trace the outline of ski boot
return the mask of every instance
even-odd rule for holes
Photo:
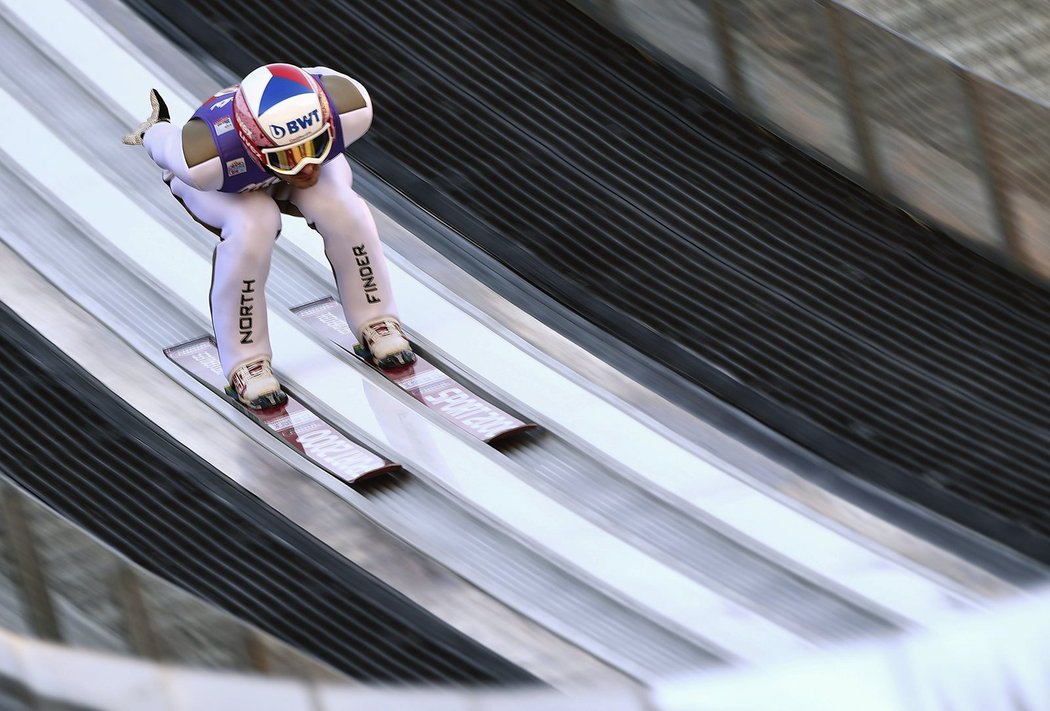
[[[390,317],[386,317],[368,324],[361,330],[359,342],[368,353],[375,364],[380,368],[386,370],[408,365],[415,361],[416,357],[409,342],[405,336],[397,319]]]
[[[270,359],[266,357],[260,357],[238,366],[233,372],[230,385],[226,389],[227,394],[235,398],[243,404],[252,409],[262,409],[279,406],[287,402],[287,397],[271,370]]]

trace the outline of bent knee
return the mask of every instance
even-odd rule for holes
[[[227,241],[247,242],[252,243],[264,240],[272,240],[276,238],[281,228],[281,213],[275,202],[264,207],[256,205],[253,209],[240,211],[228,219],[223,226],[222,233],[223,239]]]
[[[345,222],[358,222],[365,219],[368,208],[367,203],[347,184],[329,184],[322,189],[320,184],[310,189],[311,193],[306,200],[300,200],[297,206],[308,222],[326,224]]]

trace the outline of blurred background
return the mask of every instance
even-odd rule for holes
[[[0,0],[1,208],[0,357],[0,707],[16,709],[339,708],[542,709],[1050,709],[1050,470],[1050,289],[1049,4],[958,0],[407,0],[270,3],[175,0]],[[401,468],[358,484],[272,434],[166,357],[163,349],[208,334],[212,235],[188,218],[143,150],[119,142],[148,112],[148,89],[157,88],[180,124],[209,96],[270,61],[335,68],[365,84],[375,105],[372,129],[348,149],[356,188],[375,213],[405,325],[421,352],[485,399],[538,428],[494,444],[474,439],[308,328],[289,309],[336,293],[320,240],[302,221],[286,217],[267,288],[276,371],[289,391],[342,434]]]

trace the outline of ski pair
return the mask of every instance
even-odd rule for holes
[[[346,483],[353,483],[398,470],[401,466],[371,451],[336,428],[290,394],[274,406],[261,409],[247,408],[229,394],[213,337],[203,336],[165,349],[165,355],[193,376],[214,390],[225,395],[244,413],[314,463]],[[472,436],[488,444],[537,427],[510,414],[478,395],[418,354],[414,361],[398,367],[383,369],[376,366],[369,353],[358,344],[343,318],[340,306],[333,298],[329,297],[291,309],[312,329],[371,366],[388,380],[438,414]]]

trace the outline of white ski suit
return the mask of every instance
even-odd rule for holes
[[[223,369],[228,379],[238,366],[262,356],[272,358],[267,322],[265,287],[274,246],[282,226],[282,213],[295,214],[293,206],[322,237],[326,254],[332,267],[347,322],[357,335],[365,324],[383,317],[399,317],[374,219],[365,201],[352,188],[352,170],[342,153],[315,167],[320,170],[319,182],[306,189],[296,188],[276,178],[249,187],[242,192],[219,192],[227,177],[210,132],[199,128],[205,123],[196,117],[181,128],[165,121],[148,128],[142,142],[151,158],[164,170],[164,180],[192,217],[221,236],[214,254],[210,302],[214,332]],[[321,77],[321,82],[332,97],[346,146],[366,133],[372,121],[372,103],[364,87],[350,77],[322,66],[305,70]]]

